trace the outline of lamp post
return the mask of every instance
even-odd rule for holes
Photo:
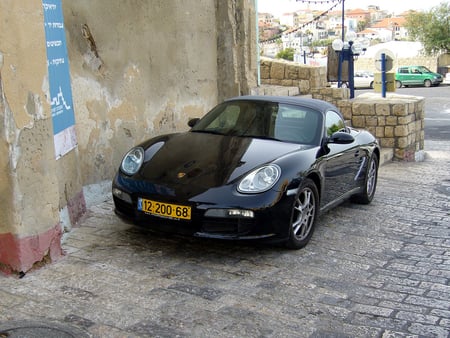
[[[348,77],[350,93],[350,98],[354,98],[354,61],[368,46],[368,39],[356,40],[356,33],[352,31],[348,31],[345,37],[345,41],[340,40],[342,39],[337,39],[332,42],[332,48],[339,54],[338,75],[338,87],[342,87],[342,74],[343,62],[346,61],[348,62]]]

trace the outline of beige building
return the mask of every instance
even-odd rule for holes
[[[66,39],[75,122],[71,128],[74,132],[69,140],[61,140],[75,145],[61,156],[55,155],[54,118],[54,98],[50,93],[47,48],[56,42],[47,40],[44,25],[44,11],[57,0],[1,0],[0,5],[0,199],[2,207],[0,213],[0,270],[7,273],[26,272],[34,266],[61,257],[61,239],[79,220],[86,212],[85,188],[91,184],[111,180],[124,152],[133,145],[149,137],[167,132],[186,129],[188,118],[201,116],[219,101],[228,97],[248,93],[256,84],[257,69],[256,50],[256,17],[253,1],[237,0],[140,1],[118,0],[61,0],[64,23],[46,21],[45,25],[63,29]]]

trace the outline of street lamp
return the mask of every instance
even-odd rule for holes
[[[335,39],[332,43],[332,48],[339,54],[338,75],[338,87],[342,87],[342,72],[343,62],[346,61],[348,62],[348,73],[350,93],[350,98],[354,98],[354,60],[368,48],[369,42],[367,39],[356,39],[357,36],[355,32],[349,30],[345,36],[345,42],[340,39]]]

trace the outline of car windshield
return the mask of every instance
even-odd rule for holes
[[[264,101],[243,100],[225,102],[217,106],[200,120],[191,130],[193,132],[202,132],[243,137],[250,137],[266,139],[272,139],[287,142],[318,145],[322,128],[322,114],[319,112],[308,107]]]
[[[418,69],[421,73],[431,73],[431,69],[430,71],[427,67],[423,66],[419,66]]]

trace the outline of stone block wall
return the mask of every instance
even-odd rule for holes
[[[263,59],[260,64],[261,83],[272,85],[292,87],[299,87],[299,95],[311,94],[313,98],[320,99],[331,103],[339,108],[348,124],[356,128],[368,130],[378,138],[382,148],[390,148],[394,150],[394,159],[408,161],[414,161],[418,152],[424,149],[424,98],[411,96],[400,95],[393,93],[388,93],[386,98],[382,98],[380,93],[369,93],[361,95],[354,99],[350,100],[350,91],[346,88],[335,88],[327,87],[326,72],[326,67],[314,67],[281,60]]]
[[[394,63],[391,72],[395,73],[397,68],[402,66],[419,65],[424,66],[430,69],[431,71],[436,72],[438,64],[436,57],[419,56],[419,57],[402,58],[398,58],[394,59]],[[376,69],[374,59],[372,58],[359,57],[355,62],[354,66],[356,71],[370,71],[376,73],[380,71]]]
[[[326,67],[316,66],[310,66],[292,62],[277,59],[277,60],[265,58],[262,58],[260,62],[260,74],[261,84],[295,87],[298,87],[301,95],[310,94],[312,90],[326,86],[327,82],[326,75]]]
[[[394,158],[399,160],[410,161],[414,161],[417,152],[424,149],[424,97],[418,97],[394,94],[388,94],[386,98],[381,98],[379,94],[368,93],[357,97],[352,105],[352,126],[356,128],[363,128],[369,130],[379,139],[381,147],[394,149]]]
[[[425,101],[423,97],[400,95],[393,93],[387,93],[386,98],[382,98],[380,93],[368,93],[357,96],[354,100],[349,100],[349,89],[343,88],[320,88],[312,92],[312,97],[324,100],[334,104],[340,109],[349,125],[357,129],[366,129],[376,136],[379,141],[382,148],[392,148],[394,151],[394,159],[405,161],[415,161],[417,153],[424,149],[424,107]]]

